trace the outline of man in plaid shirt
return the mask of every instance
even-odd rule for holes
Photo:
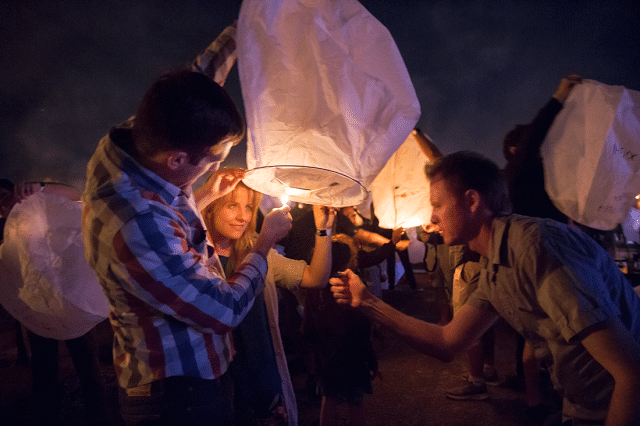
[[[275,210],[266,217],[254,249],[234,276],[225,278],[218,259],[208,241],[200,212],[203,206],[234,188],[243,175],[217,172],[194,194],[192,184],[206,172],[216,170],[231,149],[245,134],[246,126],[234,103],[222,87],[201,73],[184,69],[162,76],[145,95],[135,117],[114,128],[103,138],[88,165],[86,189],[84,195],[83,229],[86,257],[98,276],[111,305],[110,319],[114,332],[114,363],[120,387],[120,409],[126,424],[230,424],[232,420],[231,390],[226,372],[233,355],[228,331],[239,323],[252,305],[255,295],[262,291],[267,268],[266,253],[291,227],[291,218],[288,207]]]

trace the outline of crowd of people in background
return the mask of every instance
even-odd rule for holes
[[[573,87],[581,82],[577,74],[562,79],[556,92],[531,123],[514,128],[504,139],[505,171],[478,153],[462,152],[443,156],[427,167],[425,179],[430,179],[432,218],[417,231],[426,248],[424,266],[443,295],[437,325],[409,317],[382,301],[383,290],[396,287],[396,255],[403,264],[405,285],[418,291],[404,229],[380,229],[374,213],[363,216],[356,207],[309,206],[293,210],[287,205],[260,213],[261,194],[243,184],[244,169],[218,169],[230,151],[247,133],[244,119],[224,89],[203,73],[180,69],[161,76],[146,93],[134,117],[108,131],[88,164],[82,224],[86,256],[109,300],[113,343],[113,364],[118,378],[120,415],[127,425],[197,424],[218,425],[298,425],[297,407],[283,342],[278,292],[294,292],[301,309],[301,323],[322,402],[319,425],[334,425],[337,405],[347,403],[352,425],[367,424],[362,400],[373,391],[372,380],[380,373],[371,337],[381,324],[427,355],[449,362],[459,351],[467,353],[468,373],[464,386],[449,390],[446,397],[459,400],[488,398],[486,384],[500,383],[493,361],[493,324],[502,317],[521,335],[516,356],[531,412],[540,413],[541,402],[537,382],[542,362],[563,399],[562,424],[640,425],[640,300],[607,252],[609,236],[573,222],[555,209],[545,192],[540,147],[546,133]],[[35,402],[54,412],[57,342],[29,333]],[[101,387],[96,375],[96,356],[84,338],[67,342],[82,380],[88,418],[101,413]],[[30,184],[3,186],[0,193],[3,224],[15,204],[34,193],[45,190],[79,201],[79,191],[60,184]],[[192,186],[206,173],[211,176],[198,189]]]

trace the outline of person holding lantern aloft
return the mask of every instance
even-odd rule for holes
[[[578,227],[590,236],[612,255],[614,250],[614,232],[593,229],[572,220],[561,212],[553,203],[546,191],[543,162],[540,150],[545,138],[555,119],[562,110],[566,101],[574,88],[583,83],[580,75],[573,73],[562,78],[550,99],[537,113],[531,122],[523,125],[517,125],[506,134],[503,140],[503,155],[507,162],[503,172],[508,186],[508,190],[514,213],[528,216],[553,219],[563,223],[568,223]],[[540,365],[535,356],[533,347],[518,334],[516,349],[516,378],[524,380],[525,394],[531,417],[539,417],[545,410],[539,390]]]
[[[267,253],[292,227],[288,207],[277,208],[265,217],[261,233],[235,276],[225,279],[218,260],[206,238],[206,232],[199,208],[233,189],[244,175],[216,171],[232,147],[244,137],[247,126],[233,101],[222,87],[207,76],[189,69],[180,69],[162,75],[145,94],[135,116],[110,131],[100,142],[87,167],[87,184],[84,192],[83,229],[85,254],[110,302],[110,321],[115,335],[113,352],[119,387],[120,412],[126,423],[133,425],[148,421],[170,424],[229,424],[232,420],[232,386],[227,370],[232,358],[229,331],[242,320],[263,288],[267,269]],[[195,193],[192,185],[207,172],[214,172],[213,177]]]
[[[310,264],[300,260],[289,259],[272,250],[267,255],[268,268],[263,292],[257,296],[253,306],[244,319],[233,331],[233,341],[236,354],[230,368],[235,387],[235,408],[236,424],[252,424],[258,419],[268,419],[276,424],[297,425],[297,407],[278,324],[278,300],[276,286],[287,288],[321,288],[327,285],[331,264],[331,229],[335,215],[335,209],[313,205],[315,224],[315,246]],[[244,183],[240,182],[233,191],[209,204],[202,212],[210,240],[218,257],[222,263],[227,277],[231,277],[236,273],[244,258],[252,249],[255,237],[257,212],[262,194],[247,187]]]

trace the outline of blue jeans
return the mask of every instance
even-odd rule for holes
[[[152,382],[149,396],[128,396],[125,389],[119,388],[120,411],[125,424],[129,426],[166,425],[176,425],[181,424],[214,426],[212,425],[228,426],[233,425],[233,385],[229,375],[225,374],[217,380],[207,380],[199,378],[180,376],[172,377]]]

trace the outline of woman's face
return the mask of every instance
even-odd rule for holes
[[[214,232],[225,238],[236,240],[241,237],[247,228],[252,218],[253,208],[253,198],[250,190],[244,187],[237,187],[233,194],[225,201],[213,218]]]

